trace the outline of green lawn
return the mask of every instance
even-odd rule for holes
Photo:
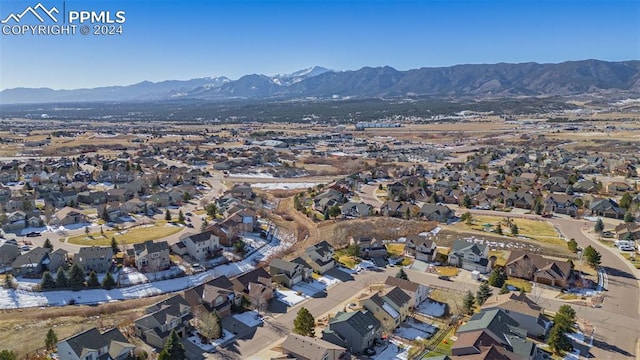
[[[510,229],[505,220],[508,217],[518,228],[518,235],[523,236],[546,243],[555,245],[566,246],[566,242],[560,238],[552,225],[547,221],[527,219],[505,216],[504,217],[498,216],[478,215],[474,214],[472,218],[473,220],[471,226],[461,222],[455,226],[463,228],[484,231],[484,225],[488,224],[492,225],[491,229],[496,229],[498,224],[501,224],[504,235],[510,235]]]
[[[352,269],[358,264],[361,262],[361,258],[355,258],[347,254],[347,250],[345,249],[335,250],[335,259],[346,267]]]
[[[99,232],[77,235],[68,239],[69,243],[80,245],[111,246],[111,237],[115,237],[119,244],[130,244],[141,243],[150,240],[157,240],[172,235],[181,231],[183,227],[167,225],[166,223],[160,223],[150,226],[141,226],[125,230],[121,235],[119,231],[110,230],[104,231],[104,236]]]

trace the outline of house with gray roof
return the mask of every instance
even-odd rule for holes
[[[410,235],[406,237],[405,248],[405,254],[409,256],[413,256],[417,260],[427,262],[429,263],[434,261],[435,259],[437,247],[436,243],[429,236],[419,235]]]
[[[369,311],[358,311],[354,312],[338,312],[334,317],[329,320],[329,324],[327,328],[323,329],[321,339],[345,348],[355,354],[362,354],[368,348],[374,346],[381,337],[382,333],[382,329],[380,321]]]
[[[333,259],[334,253],[334,248],[327,241],[323,241],[316,244],[306,248],[304,253],[302,257],[311,268],[318,273],[322,274],[331,269],[335,267],[335,260]]]
[[[301,360],[338,360],[342,358],[346,351],[344,347],[336,345],[330,342],[320,339],[300,335],[291,333],[287,337],[282,344],[283,353],[287,355],[290,358]]]
[[[449,257],[448,261],[450,265],[460,267],[466,270],[471,271],[476,270],[483,274],[488,273],[491,269],[491,265],[489,261],[489,248],[485,245],[459,239],[454,241]]]
[[[169,247],[166,241],[155,242],[151,240],[149,240],[139,244],[134,244],[133,249],[136,266],[141,272],[156,272],[164,270],[170,267],[171,263],[169,256]]]
[[[90,247],[82,247],[73,258],[73,261],[79,265],[88,273],[94,271],[97,273],[107,273],[111,267],[113,260],[113,249],[110,247],[104,247],[92,246]]]
[[[89,359],[98,360],[116,360],[135,359],[134,352],[136,346],[128,342],[125,336],[116,328],[108,330],[102,333],[94,327],[81,333],[72,336],[57,343],[57,349],[58,359],[63,360],[85,360]]]
[[[311,274],[305,267],[305,266],[299,263],[287,261],[280,259],[273,259],[270,264],[269,271],[272,277],[272,280],[277,283],[290,288],[296,284],[308,278]]]
[[[186,336],[189,322],[192,318],[191,307],[183,297],[179,295],[175,296],[151,306],[145,310],[146,315],[136,319],[134,323],[136,335],[146,343],[157,348],[163,348],[171,332],[175,331],[180,338]]]
[[[425,203],[420,210],[420,216],[426,220],[435,221],[446,223],[455,217],[455,212],[448,207],[443,205],[433,204],[429,203]]]
[[[36,247],[28,252],[20,255],[15,259],[11,265],[12,269],[12,273],[14,276],[37,277],[41,275],[44,271],[48,271],[48,265],[50,261],[49,255],[50,249],[48,248]]]
[[[192,257],[195,261],[202,262],[209,256],[215,252],[216,250],[220,248],[220,238],[211,231],[205,231],[200,233],[190,235],[182,239],[181,242],[185,245],[187,254]]]

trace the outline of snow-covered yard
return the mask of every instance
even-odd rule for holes
[[[296,291],[290,290],[283,290],[279,289],[277,290],[276,291],[276,295],[279,301],[280,301],[290,306],[293,306],[303,301],[308,298],[308,296],[302,295],[298,295]]]
[[[430,324],[414,319],[408,319],[403,325],[419,330],[425,333],[426,334],[426,338],[428,338],[432,337],[435,332],[437,332],[438,328]]]
[[[228,331],[223,329],[223,336],[218,339],[212,340],[208,343],[201,342],[201,338],[196,334],[192,335],[187,338],[190,342],[194,344],[200,348],[204,351],[209,352],[214,352],[217,346],[223,346],[230,341],[235,337],[232,333]]]
[[[257,312],[252,310],[253,311],[248,311],[241,314],[238,314],[232,315],[236,320],[244,324],[249,327],[255,327],[259,326],[263,323],[263,319],[262,318]]]
[[[293,286],[292,290],[299,291],[305,295],[311,297],[325,290],[328,286],[318,281],[314,280],[310,282],[303,281]]]
[[[408,360],[408,352],[410,347],[396,340],[391,340],[388,346],[385,350],[378,354],[372,357],[377,360]]]
[[[182,266],[177,266],[166,270],[153,273],[140,273],[137,269],[133,268],[124,268],[119,275],[119,280],[122,285],[131,285],[142,284],[154,281],[166,279],[173,278],[185,273],[186,269]]]
[[[439,318],[445,315],[447,305],[445,303],[441,303],[427,299],[419,305],[416,309],[418,313],[428,316],[435,317]]]
[[[333,277],[329,275],[324,275],[320,277],[319,276],[318,281],[319,283],[326,285],[326,287],[330,287],[341,282],[342,281],[337,278]]]
[[[411,341],[415,340],[419,340],[428,339],[429,337],[428,333],[418,329],[411,327],[407,327],[401,326],[393,332],[394,334],[400,337]]]

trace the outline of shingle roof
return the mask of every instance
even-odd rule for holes
[[[126,347],[136,347],[133,345],[128,343],[127,340],[121,332],[116,328],[111,329],[101,334],[95,327],[80,333],[72,336],[59,342],[58,344],[65,342],[69,345],[78,358],[82,358],[86,354],[87,350],[96,350],[101,348],[107,346],[109,355],[113,358],[120,354],[121,350]]]
[[[138,254],[146,250],[148,254],[149,253],[155,253],[169,250],[169,247],[167,241],[154,242],[153,240],[148,240],[143,243],[135,244],[134,245],[135,252]]]
[[[356,331],[361,335],[364,336],[373,329],[376,329],[380,327],[380,322],[369,312],[355,311],[357,312],[338,312],[334,318],[329,321],[329,327],[333,324],[341,322],[346,322]]]
[[[213,233],[212,231],[206,231],[201,233],[188,236],[189,239],[194,243],[209,241],[210,240]]]
[[[307,359],[312,360],[322,360],[326,352],[331,348],[343,352],[347,350],[345,348],[335,345],[327,341],[320,339],[303,336],[295,334],[289,334],[288,336],[282,344],[282,348],[291,353],[302,356]]]
[[[419,289],[420,284],[413,282],[412,281],[394,277],[392,276],[388,276],[385,282],[386,286],[387,285],[398,287],[404,290],[409,292],[414,293]]]
[[[13,263],[12,262],[12,267],[17,268],[39,263],[49,254],[50,249],[48,248],[36,247],[30,251],[17,257]]]
[[[408,304],[408,303],[411,299],[409,295],[408,295],[398,287],[392,287],[394,288],[390,289],[387,293],[383,295],[383,297],[394,303],[398,308],[401,308]]]

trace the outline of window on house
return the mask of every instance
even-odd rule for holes
[[[151,256],[151,258],[157,258],[161,255],[158,253],[152,253]]]

